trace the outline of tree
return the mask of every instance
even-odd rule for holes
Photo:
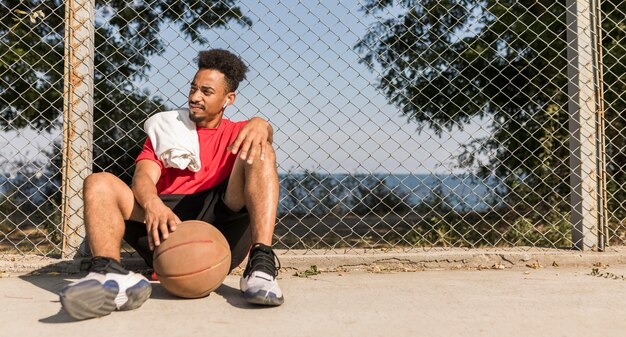
[[[10,177],[0,176],[0,191],[2,191],[0,198],[0,216],[2,220],[0,224],[0,231],[4,234],[14,232],[13,238],[9,238],[9,242],[16,244],[24,240],[23,236],[28,236],[27,232],[34,232],[39,234],[43,239],[38,242],[49,250],[55,247],[49,246],[49,242],[60,242],[61,234],[57,224],[60,220],[58,203],[54,201],[55,195],[59,193],[59,186],[52,181],[43,171],[42,165],[26,162],[16,162],[19,169],[14,171]],[[16,227],[20,229],[15,231]]]
[[[279,208],[279,214],[281,210],[286,214],[297,217],[304,217],[308,215],[313,215],[322,217],[328,214],[332,213],[336,215],[343,213],[342,197],[346,192],[341,184],[333,175],[318,173],[310,170],[306,170],[302,173],[297,173],[289,172],[281,178],[281,198]]]
[[[521,214],[548,209],[567,210],[569,193],[568,144],[566,25],[565,1],[531,0],[488,0],[481,2],[465,0],[366,0],[361,7],[368,15],[380,18],[354,47],[361,53],[361,62],[380,74],[378,85],[390,101],[401,109],[402,113],[421,127],[429,127],[439,134],[464,126],[479,118],[490,123],[491,136],[466,144],[466,152],[458,158],[467,167],[479,164],[482,175],[495,174],[504,180],[508,187],[505,195],[507,204]],[[624,196],[625,149],[624,120],[626,83],[623,77],[626,60],[626,49],[624,45],[626,3],[621,0],[602,1],[603,14],[604,80],[608,146],[607,153],[610,194],[614,197],[612,207],[619,209],[619,196]],[[488,162],[479,162],[479,154],[489,157]],[[396,16],[384,18],[385,13],[401,13]]]
[[[208,41],[201,35],[204,30],[217,27],[224,27],[233,22],[242,25],[251,25],[251,21],[241,13],[234,0],[206,1],[176,0],[156,1],[152,0],[128,1],[111,0],[107,1],[96,1],[95,40],[94,137],[94,171],[107,170],[129,180],[134,158],[138,153],[145,136],[140,127],[149,114],[164,109],[162,100],[138,89],[133,81],[144,78],[150,68],[149,57],[164,53],[165,47],[160,35],[161,27],[167,23],[178,26],[185,39],[207,45]],[[0,74],[0,125],[4,127],[19,128],[29,127],[38,130],[49,131],[59,127],[63,107],[62,94],[63,90],[64,24],[64,0],[29,0],[23,1],[9,0],[2,2],[0,14]],[[57,165],[61,162],[57,155]]]
[[[204,30],[230,24],[251,25],[251,21],[242,15],[234,0],[206,1],[171,0],[159,1],[147,0],[129,1],[96,1],[94,76],[94,171],[107,171],[119,176],[126,182],[130,182],[135,157],[139,152],[145,136],[140,126],[150,114],[165,109],[163,100],[137,88],[134,81],[145,78],[150,67],[149,58],[164,52],[165,46],[160,35],[160,29],[165,23],[178,26],[185,39],[206,45],[208,41],[201,35]],[[0,125],[5,129],[29,128],[45,132],[56,130],[61,126],[61,115],[63,111],[64,29],[64,0],[7,0],[0,3]],[[10,180],[8,189],[3,187],[6,198],[2,200],[1,213],[7,217],[6,226],[24,226],[30,223],[20,219],[20,215],[26,215],[30,221],[47,230],[45,238],[51,242],[59,242],[61,238],[59,231],[60,177],[61,158],[60,144],[56,143],[47,152],[50,160],[37,170],[22,170],[22,176]],[[19,211],[11,212],[9,202],[25,199],[18,207]],[[35,190],[30,186],[35,183],[39,184]]]
[[[626,71],[626,3],[622,1],[602,1],[602,8],[604,17],[602,22],[603,34],[602,42],[604,55],[603,59],[604,67],[603,78],[605,82],[604,89],[604,95],[606,108],[607,170],[608,205],[613,214],[613,221],[623,223],[626,218],[626,93],[626,79],[624,75]]]
[[[387,181],[388,177],[382,177],[375,175],[366,175],[368,176],[354,177],[359,180],[354,192],[352,206],[352,213],[362,216],[371,214],[381,216],[387,215],[391,213],[398,215],[404,215],[412,208],[406,201],[408,193],[401,191],[399,187],[390,187]]]

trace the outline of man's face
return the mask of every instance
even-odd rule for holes
[[[220,71],[209,69],[200,69],[196,74],[190,86],[189,101],[190,119],[200,126],[213,121],[223,113],[225,102],[226,104],[228,93],[224,76]]]

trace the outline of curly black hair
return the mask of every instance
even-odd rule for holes
[[[241,81],[245,79],[248,68],[238,56],[226,50],[218,49],[211,49],[213,50],[200,51],[197,58],[198,66],[199,69],[208,69],[217,70],[224,74],[227,86],[227,92],[235,91],[238,87]]]

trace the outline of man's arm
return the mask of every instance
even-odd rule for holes
[[[264,160],[267,146],[271,146],[273,139],[273,128],[268,122],[263,119],[258,117],[254,117],[248,121],[248,122],[240,131],[234,142],[226,149],[234,154],[239,153],[240,160],[244,160],[251,165],[258,154],[260,160]]]
[[[176,231],[176,226],[181,220],[174,214],[170,208],[165,205],[159,197],[157,192],[156,185],[160,176],[161,172],[159,165],[150,160],[141,160],[136,163],[135,173],[133,177],[132,190],[137,202],[145,211],[145,218],[144,222],[148,233],[148,241],[151,250],[160,245],[161,239],[167,239],[169,231]]]

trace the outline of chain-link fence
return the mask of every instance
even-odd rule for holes
[[[1,146],[0,252],[49,255],[73,254],[84,234],[81,229],[80,182],[90,170],[111,172],[130,182],[135,159],[145,138],[142,123],[155,112],[186,105],[189,82],[196,70],[194,59],[200,49],[223,48],[239,54],[251,69],[234,106],[226,110],[226,117],[235,121],[261,115],[273,124],[281,191],[275,242],[277,248],[300,249],[475,247],[554,247],[603,248],[609,245],[623,245],[626,238],[626,46],[626,4],[622,1],[503,1],[433,0],[411,1],[372,0],[330,1],[115,1],[9,0],[0,6],[0,102]]]

